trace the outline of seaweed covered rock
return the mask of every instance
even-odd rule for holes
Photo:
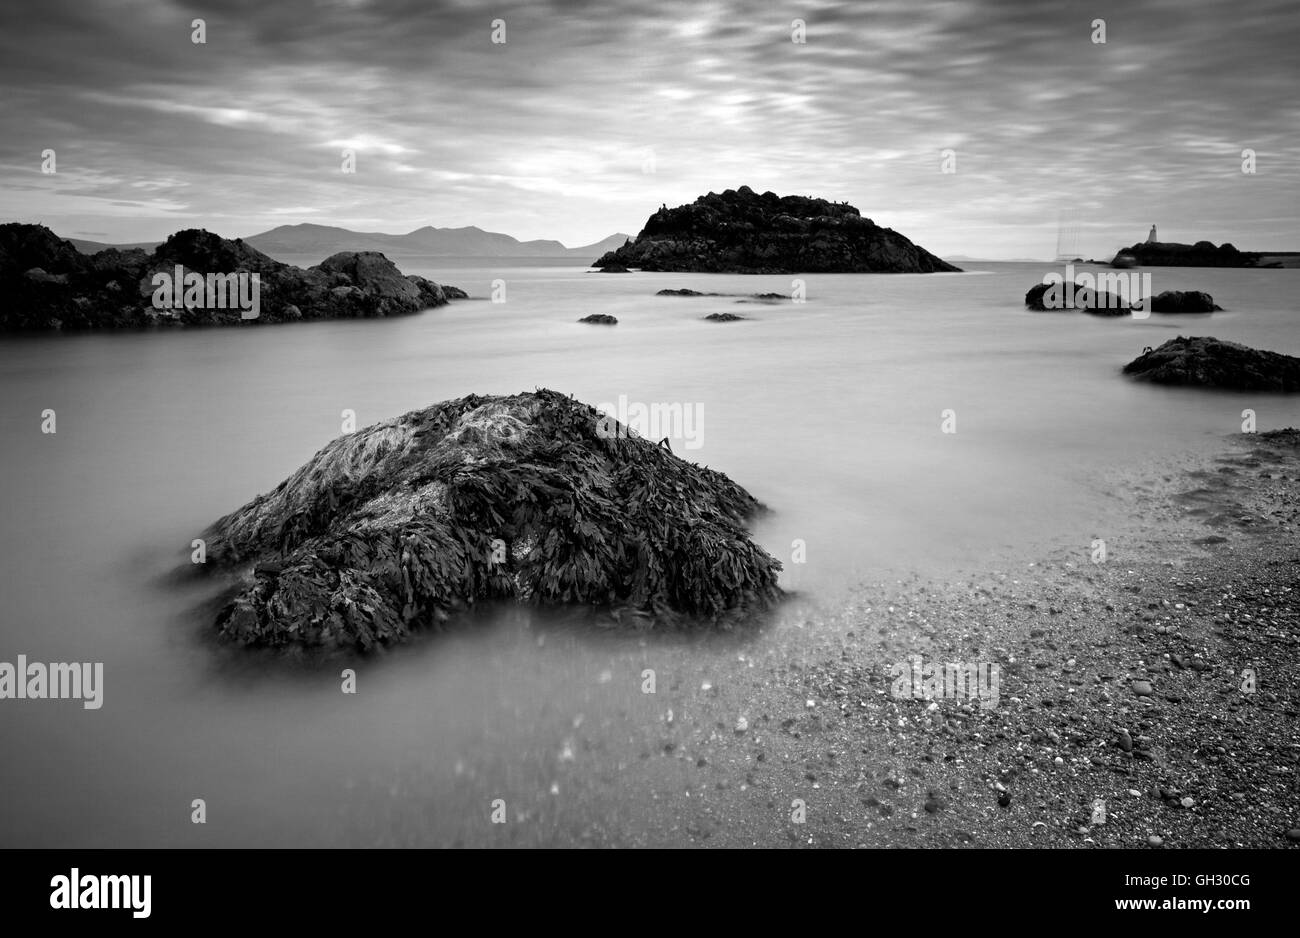
[[[220,520],[206,533],[209,566],[239,569],[243,582],[216,620],[222,637],[249,645],[369,648],[396,642],[480,600],[511,598],[534,603],[574,603],[638,611],[647,623],[724,624],[778,601],[780,564],[750,540],[745,525],[762,508],[752,496],[721,473],[687,462],[634,434],[596,409],[550,390],[505,397],[471,396],[430,406],[335,439],[276,489]]]
[[[949,272],[959,270],[892,230],[878,226],[851,205],[803,196],[781,197],[772,192],[757,194],[746,185],[738,189],[704,195],[691,204],[661,209],[651,216],[636,239],[594,261],[593,266],[608,270],[633,267],[649,271],[680,271],[753,273],[850,272],[912,273]]]
[[[1163,384],[1200,386],[1242,390],[1294,392],[1300,391],[1300,358],[1269,351],[1256,350],[1240,344],[1209,337],[1183,337],[1179,336],[1144,354],[1124,367],[1123,372],[1138,379]]]
[[[344,251],[307,270],[276,261],[239,239],[229,240],[203,230],[189,229],[175,233],[153,251],[109,249],[87,256],[40,225],[0,224],[0,329],[85,329],[126,328],[156,325],[217,325],[338,318],[381,317],[409,313],[464,297],[464,292],[414,276],[405,276],[381,253]],[[201,282],[203,299],[160,306],[156,276],[162,273],[173,283]],[[257,274],[256,308],[247,316],[234,299],[236,289],[241,301],[252,297],[251,274]]]

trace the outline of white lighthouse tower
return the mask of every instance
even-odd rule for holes
[[[1158,241],[1156,224],[1151,226],[1150,232],[1146,240],[1147,244],[1155,243]]]

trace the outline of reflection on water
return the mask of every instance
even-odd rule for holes
[[[564,268],[442,269],[399,258],[402,267],[489,296],[494,278],[507,281],[509,302],[468,301],[406,319],[124,335],[0,339],[4,493],[0,660],[104,661],[105,707],[87,712],[75,701],[2,701],[0,843],[7,845],[275,845],[369,843],[673,842],[657,793],[680,788],[683,761],[647,758],[666,744],[668,711],[699,733],[729,734],[768,665],[814,654],[822,610],[836,609],[860,581],[912,570],[929,576],[1077,544],[1083,557],[1093,536],[1127,522],[1109,489],[1117,471],[1142,459],[1215,445],[1253,407],[1262,429],[1300,422],[1300,404],[1288,399],[1135,386],[1117,371],[1143,348],[1178,334],[1206,334],[1296,354],[1295,271],[1159,269],[1154,289],[1206,289],[1228,313],[1112,322],[1075,314],[1026,314],[1019,300],[1046,268],[985,264],[986,275],[809,276],[807,304],[737,304],[734,298],[654,297],[664,286],[737,293],[790,292],[790,278],[651,274],[607,276]],[[756,535],[787,566],[783,582],[803,596],[765,629],[726,636],[661,636],[602,631],[569,616],[486,608],[454,630],[360,662],[288,662],[211,646],[200,610],[219,585],[164,576],[188,558],[190,541],[212,520],[276,484],[340,431],[343,409],[356,410],[358,426],[450,397],[527,390],[544,385],[592,402],[680,403],[704,414],[694,459],[725,471],[772,508]],[[483,825],[496,799],[525,824]],[[617,328],[581,326],[575,320],[600,311],[618,316]],[[703,323],[705,314],[732,311],[752,317],[749,322]],[[342,667],[357,670],[357,695],[340,693]],[[190,824],[192,799],[207,800],[208,824]],[[40,412],[56,409],[58,434],[40,433]],[[956,433],[941,432],[942,411],[954,411]],[[795,542],[802,542],[807,563],[790,563]],[[645,671],[655,672],[656,693],[644,693]]]

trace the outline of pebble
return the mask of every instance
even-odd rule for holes
[[[1195,803],[1193,798],[1189,797],[1185,797],[1181,799],[1181,803],[1182,807],[1189,809],[1193,807]]]
[[[735,726],[735,732],[738,734],[743,734],[748,730],[749,726],[747,718],[743,715],[737,718]]]
[[[1131,752],[1133,748],[1133,741],[1129,733],[1126,729],[1120,729],[1118,736],[1119,747],[1126,752]]]
[[[1153,847],[1158,847],[1163,845],[1163,838],[1158,835],[1152,834],[1147,839],[1147,843]]]
[[[1287,832],[1286,836],[1289,841],[1296,842],[1300,842],[1300,828],[1293,828]]]
[[[1153,687],[1149,681],[1139,680],[1133,682],[1132,687],[1133,692],[1139,696],[1151,696],[1153,693]]]

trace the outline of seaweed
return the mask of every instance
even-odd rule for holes
[[[471,396],[434,405],[335,439],[276,489],[216,522],[207,533],[212,566],[241,569],[242,587],[217,615],[218,634],[230,641],[276,647],[299,645],[368,649],[401,642],[417,630],[435,628],[478,601],[504,599],[540,604],[580,604],[638,613],[630,618],[648,626],[725,627],[780,600],[779,563],[751,540],[746,525],[764,506],[722,473],[691,463],[635,435],[597,433],[601,412],[552,390],[505,397]]]

